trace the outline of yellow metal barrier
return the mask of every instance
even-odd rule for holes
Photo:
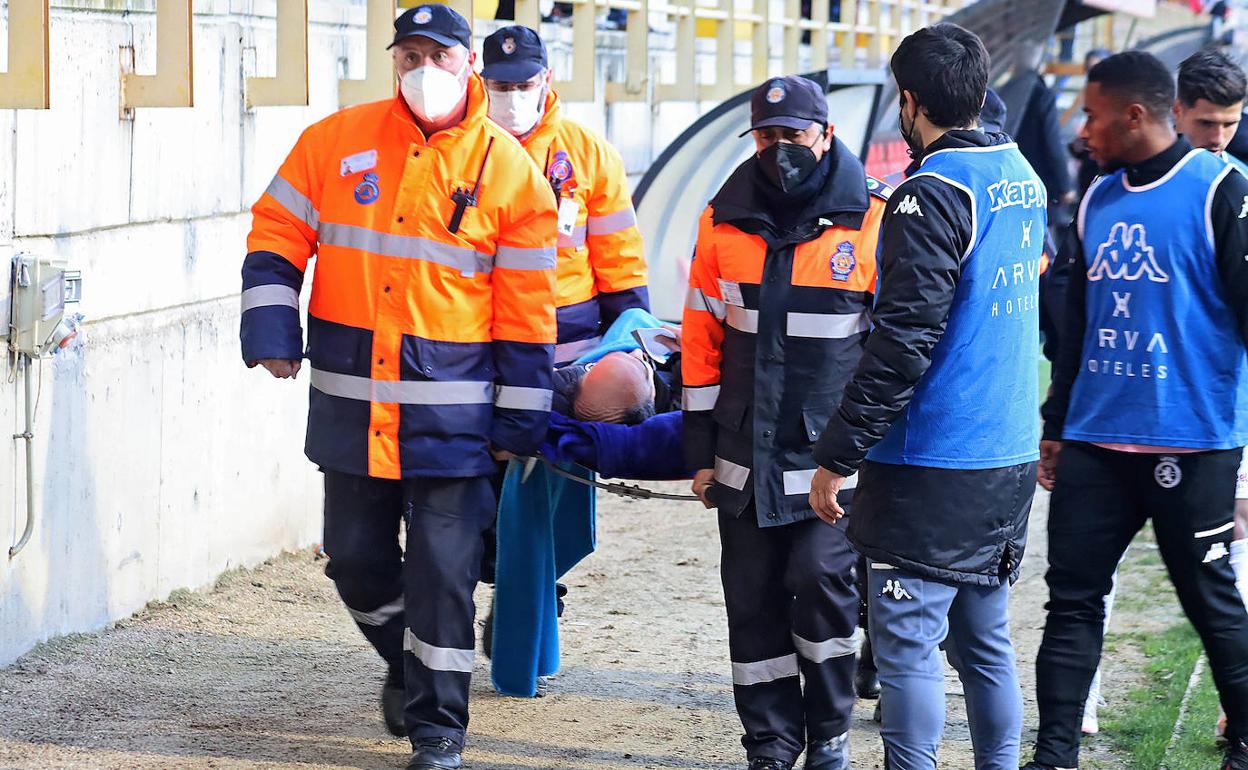
[[[8,60],[7,71],[0,74],[0,108],[45,109],[49,108],[49,61],[48,0],[8,0]]]
[[[810,0],[810,17],[801,15],[801,0],[571,0],[571,66],[558,73],[557,88],[567,101],[594,101],[598,96],[598,15],[612,9],[626,10],[633,18],[624,37],[625,72],[622,82],[608,82],[602,97],[606,102],[721,100],[771,75],[834,67],[880,67],[903,35],[944,18],[973,0]],[[140,107],[191,107],[193,83],[191,0],[156,0],[156,74],[134,74],[132,62],[122,76],[122,110]],[[49,104],[48,0],[9,0],[9,70],[0,74],[0,108],[47,108]],[[247,106],[308,103],[308,0],[277,0],[277,66],[275,76],[247,78]],[[367,0],[365,60],[356,64],[364,77],[339,81],[340,102],[344,105],[391,97],[395,89],[391,59],[387,49],[397,8],[418,5],[420,0]],[[651,20],[663,19],[671,30],[674,77],[660,83],[653,69]],[[515,0],[517,24],[540,28],[539,0]],[[447,4],[473,21],[475,0],[447,0]],[[705,56],[714,56],[711,78],[699,78],[699,45]],[[737,82],[736,63],[739,57],[749,56],[749,83]],[[1179,4],[1162,3],[1158,16],[1178,13]],[[482,0],[480,10],[492,16],[498,0]],[[1112,36],[1113,18],[1097,20]],[[838,21],[830,20],[831,2],[840,10]]]
[[[275,77],[250,77],[246,79],[246,103],[248,107],[284,105],[307,105],[309,100],[308,83],[308,0],[277,0],[276,23],[277,49],[277,64]]]
[[[193,107],[192,14],[192,0],[157,0],[156,75],[144,75],[128,72],[122,75],[121,92],[122,109],[128,110],[140,107]]]

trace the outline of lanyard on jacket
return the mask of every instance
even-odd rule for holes
[[[490,137],[477,177],[471,192],[466,189],[458,186],[450,198],[456,203],[447,229],[451,233],[457,233],[467,207],[477,207],[477,197],[483,172],[494,142],[494,137]]]

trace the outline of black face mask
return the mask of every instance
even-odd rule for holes
[[[820,163],[811,148],[803,145],[784,142],[777,142],[758,154],[759,167],[764,176],[783,192],[790,193],[800,186],[814,171]]]
[[[924,149],[921,140],[917,135],[914,124],[907,130],[904,124],[904,101],[899,108],[899,116],[898,125],[899,131],[907,145],[908,149],[908,153],[911,158],[916,158],[920,156]]]

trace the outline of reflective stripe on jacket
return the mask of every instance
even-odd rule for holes
[[[807,499],[815,465],[811,451],[836,407],[859,359],[868,330],[876,275],[877,235],[888,191],[884,184],[865,177],[860,162],[839,141],[834,144],[835,166],[822,191],[806,203],[802,219],[789,229],[769,226],[766,204],[755,191],[759,183],[755,157],[747,160],[723,187],[701,218],[683,320],[682,361],[686,459],[692,468],[715,468],[713,497],[722,512],[739,516],[753,500],[759,526],[780,525],[813,517]]]
[[[542,170],[550,190],[559,189],[560,205],[575,205],[576,217],[571,233],[558,234],[558,343],[556,362],[564,364],[599,344],[599,335],[625,310],[636,307],[648,310],[647,269],[642,238],[638,227],[622,158],[609,142],[579,123],[564,116],[560,101],[553,91],[547,97],[545,112],[535,131],[523,141],[525,149]]]
[[[555,326],[555,211],[549,188],[515,139],[487,119],[484,85],[475,74],[469,80],[467,117],[461,124],[425,138],[401,96],[340,111],[306,129],[253,210],[254,220],[243,270],[241,339],[244,360],[303,358],[298,297],[309,258],[318,257],[307,323],[311,394],[306,453],[313,462],[338,471],[385,478],[480,475],[494,470],[489,445],[519,453],[533,451],[544,434],[549,412]],[[451,227],[457,190],[469,197],[457,229]]]

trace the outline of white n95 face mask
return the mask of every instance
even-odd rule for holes
[[[427,65],[408,71],[401,80],[400,89],[406,102],[416,116],[426,121],[437,121],[448,116],[461,102],[466,92],[467,83],[460,79],[469,63],[466,58],[458,73],[452,73],[432,65]]]
[[[544,104],[545,88],[534,88],[529,90],[489,91],[489,117],[514,136],[523,136],[535,127],[542,115]]]

